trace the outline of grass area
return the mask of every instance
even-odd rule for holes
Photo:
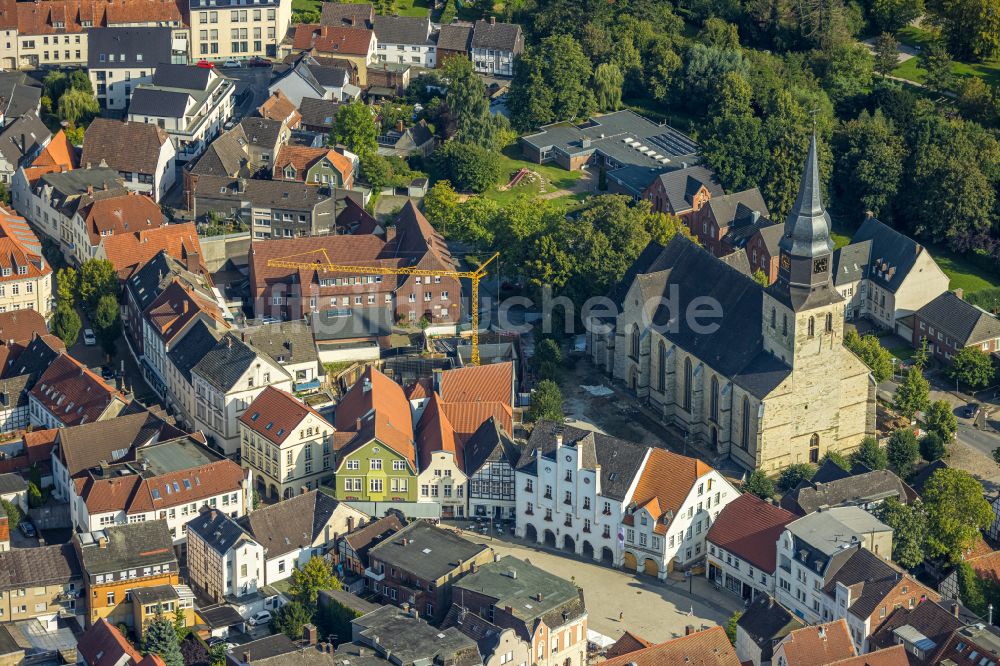
[[[880,341],[883,347],[894,357],[900,361],[907,362],[911,361],[916,351],[913,347],[904,340],[894,335],[886,335],[885,337],[881,337]]]
[[[395,4],[394,13],[401,16],[422,17],[427,17],[431,9],[431,0],[395,0]],[[293,12],[321,12],[321,7],[324,0],[292,0],[292,8]],[[337,0],[346,2],[361,3],[366,2],[369,0]]]
[[[694,115],[687,114],[682,111],[667,110],[664,106],[652,99],[643,97],[644,98],[623,98],[623,106],[657,122],[665,122],[676,129],[685,132],[691,132],[697,128],[697,124],[704,121]]]
[[[840,248],[849,244],[853,229],[849,227],[846,221],[842,218],[831,215],[832,224],[831,237],[834,242],[836,248]]]
[[[516,145],[506,147],[501,156],[503,179],[503,186],[523,167],[537,173],[541,177],[529,182],[527,178],[510,190],[503,191],[498,188],[494,188],[486,192],[483,196],[501,203],[505,203],[523,196],[529,197],[557,190],[571,188],[583,175],[578,171],[568,171],[556,165],[541,165],[526,161],[521,157],[520,148]],[[570,199],[574,197],[564,197]]]
[[[978,77],[990,84],[995,86],[1000,84],[1000,59],[993,59],[979,63],[971,63],[955,62],[952,67],[952,74],[959,78]],[[897,33],[897,38],[901,43],[921,50],[925,49],[935,41],[936,37],[933,31],[912,26],[908,26]],[[916,57],[908,60],[901,64],[893,71],[893,75],[913,81],[923,83],[927,72],[920,65],[920,58]]]

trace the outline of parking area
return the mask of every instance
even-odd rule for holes
[[[717,589],[702,576],[689,581],[678,575],[662,582],[655,578],[631,574],[561,552],[546,550],[513,538],[467,533],[469,539],[486,543],[502,556],[510,555],[526,560],[550,573],[573,581],[585,591],[589,628],[615,639],[628,630],[654,642],[661,642],[685,635],[685,626],[692,625],[697,629],[724,624],[734,612],[743,608],[742,600]],[[691,584],[692,593],[687,592]]]

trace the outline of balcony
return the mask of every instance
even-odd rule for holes
[[[543,497],[546,499],[552,500],[552,493],[550,492],[548,492],[543,495]]]
[[[582,531],[585,533],[591,533],[591,529],[589,526],[585,526]]]
[[[525,511],[525,515],[530,515],[528,516],[534,515],[534,514],[533,510],[529,509],[526,509]]]
[[[320,381],[318,378],[308,381],[296,382],[294,391],[299,392],[319,389],[320,385]]]
[[[385,580],[385,575],[384,570],[377,572],[370,567],[365,569],[364,573],[366,577],[378,582]]]
[[[553,520],[551,515],[546,515],[544,518],[545,521],[550,522]]]

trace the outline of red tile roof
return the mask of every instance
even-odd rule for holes
[[[203,262],[203,254],[194,222],[179,224],[170,224],[151,229],[133,230],[133,233],[119,234],[104,238],[102,243],[106,258],[113,264],[121,279],[126,279],[139,267],[151,259],[162,250],[183,264],[196,255],[203,274],[207,275],[208,271]]]
[[[132,193],[128,193],[96,200],[84,206],[79,212],[84,221],[92,246],[98,246],[105,237],[158,228],[164,224],[164,217],[159,205],[147,195]]]
[[[292,101],[279,89],[274,92],[258,109],[259,114],[264,118],[280,121],[284,121],[290,129],[294,129],[298,127],[301,121],[301,115]]]
[[[638,666],[739,666],[740,662],[732,645],[729,641],[723,628],[718,626],[694,633],[686,636],[631,652],[602,662],[603,666],[627,666],[632,663]]]
[[[446,402],[475,402],[492,401],[504,403],[512,406],[514,383],[513,361],[488,365],[463,367],[442,372],[440,380],[440,391],[442,399]]]
[[[246,474],[239,465],[230,460],[220,461],[144,479],[137,474],[107,479],[95,478],[91,475],[74,480],[77,494],[82,498],[91,514],[119,511],[124,511],[128,514],[141,514],[198,501],[230,492],[239,492]],[[166,486],[171,486],[171,491],[167,493]]]
[[[350,184],[353,170],[353,164],[347,157],[330,148],[285,145],[280,148],[274,161],[273,172],[274,179],[282,179],[285,167],[290,165],[295,169],[296,174],[293,180],[301,182],[306,182],[307,171],[317,162],[324,158],[328,159],[333,167],[340,173],[343,183]]]
[[[183,284],[180,280],[174,279],[148,307],[145,315],[150,324],[167,345],[202,313],[217,320],[222,320],[216,304],[205,299]]]
[[[828,666],[909,666],[908,656],[904,646],[901,643],[888,648],[836,661],[832,662]]]
[[[779,645],[783,646],[787,666],[825,666],[834,662],[852,657],[856,654],[847,624],[843,618],[826,624],[806,627],[790,632]],[[776,652],[780,646],[775,646]]]
[[[787,524],[795,520],[798,516],[748,493],[740,496],[725,506],[710,528],[706,537],[708,541],[745,560],[758,569],[771,573],[775,572],[776,560],[775,543]]]
[[[323,423],[328,423],[316,410],[300,401],[287,392],[268,385],[254,400],[239,418],[239,421],[249,428],[277,445],[282,444],[288,437],[303,421],[311,413]]]
[[[447,452],[453,455],[455,465],[461,470],[464,470],[463,446],[445,412],[439,396],[435,392],[430,399],[425,408],[417,427],[417,444],[421,470],[426,469],[431,462],[431,455],[438,452]]]
[[[442,402],[443,411],[454,428],[456,433],[463,442],[473,435],[481,425],[491,418],[495,419],[498,425],[508,433],[513,432],[512,423],[513,418],[510,406],[504,403],[492,401],[485,402]]]
[[[9,269],[10,275],[0,277],[0,281],[19,281],[44,277],[53,271],[42,255],[40,242],[23,217],[18,216],[0,205],[0,268]],[[25,273],[18,273],[19,269],[25,269]]]
[[[605,655],[606,659],[610,659],[627,654],[652,646],[654,644],[627,630],[624,634],[611,646],[606,650]]]
[[[294,27],[293,49],[297,51],[309,51],[314,49],[318,52],[324,54],[335,54],[351,56],[368,56],[374,36],[373,30],[357,28],[349,28],[336,26],[321,26],[317,24],[300,24]]]
[[[149,666],[164,666],[163,660],[154,654],[144,657],[125,639],[115,626],[102,617],[81,635],[77,643],[77,651],[86,663],[90,666],[123,666],[122,657],[129,657],[123,664]]]
[[[404,393],[408,400],[416,400],[429,398],[434,392],[432,379],[428,378],[421,378],[404,388]]]
[[[84,21],[95,27],[104,27],[142,23],[155,23],[164,24],[175,23],[179,26],[183,24],[183,16],[179,5],[173,0],[47,0],[43,2],[18,2],[16,8],[18,32],[22,35],[34,35],[76,33],[85,31]]]
[[[60,129],[32,162],[30,166],[25,169],[25,175],[28,182],[33,185],[36,179],[48,173],[70,171],[76,167],[76,149],[69,143],[64,130]]]
[[[32,309],[27,309],[0,313],[0,344],[12,342],[28,343],[35,334],[43,335],[48,334],[45,318],[39,313]]]
[[[335,425],[338,431],[358,433],[348,448],[341,452],[341,458],[355,446],[362,446],[374,437],[410,462],[416,470],[416,455],[410,406],[400,386],[378,370],[369,366],[340,402],[335,413]],[[360,419],[362,428],[357,428]]]
[[[97,421],[116,404],[122,408],[126,405],[124,397],[81,363],[65,353],[61,353],[41,375],[31,391],[31,395],[51,412],[66,427]]]
[[[54,447],[60,431],[57,427],[52,429],[36,430],[25,432],[23,437],[26,452],[29,462],[33,465],[44,461],[47,462],[51,460],[51,454]]]
[[[652,448],[633,495],[633,500],[638,507],[646,507],[657,522],[654,530],[661,534],[665,533],[666,525],[659,520],[669,513],[671,516],[677,513],[699,478],[712,471],[711,467],[697,459],[680,455],[660,448]]]

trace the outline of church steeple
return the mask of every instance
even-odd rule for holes
[[[785,221],[783,235],[779,243],[780,257],[778,283],[785,292],[799,292],[800,297],[806,296],[811,290],[829,284],[831,257],[834,246],[830,236],[831,220],[823,205],[819,173],[816,136],[814,132],[811,138],[798,194],[794,204]],[[793,302],[801,299],[792,297]]]

